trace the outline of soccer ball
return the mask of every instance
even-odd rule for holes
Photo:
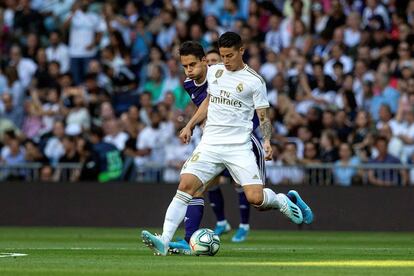
[[[206,228],[202,228],[193,233],[193,235],[191,236],[189,244],[192,252],[195,255],[206,255],[213,256],[219,251],[220,245],[220,240],[219,236],[215,234],[212,230]]]

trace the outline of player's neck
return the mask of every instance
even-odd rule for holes
[[[236,72],[244,69],[246,65],[244,62],[241,62],[238,67],[237,66],[235,70],[232,71],[235,72]]]

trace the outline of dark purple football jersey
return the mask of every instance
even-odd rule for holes
[[[206,81],[199,85],[196,84],[194,80],[187,78],[184,82],[183,84],[184,88],[189,95],[193,103],[194,103],[198,108],[207,96],[207,89],[208,85],[207,81]],[[254,116],[252,120],[253,122],[253,131],[259,126],[259,122],[258,117],[256,112],[254,112]]]

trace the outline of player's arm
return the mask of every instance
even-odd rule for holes
[[[272,126],[270,120],[268,116],[268,108],[261,108],[256,110],[259,119],[261,132],[264,140],[263,147],[265,151],[265,160],[271,160],[272,158],[272,149],[270,141],[272,134]]]
[[[209,93],[197,110],[185,127],[180,131],[180,138],[184,143],[188,144],[191,138],[192,132],[196,125],[197,125],[204,121],[207,117],[207,113],[209,102],[210,96]]]

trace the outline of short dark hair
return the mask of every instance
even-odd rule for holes
[[[234,32],[227,32],[223,34],[222,34],[219,39],[218,42],[218,47],[221,48],[236,48],[238,49],[242,47],[242,41],[240,35]]]
[[[214,48],[210,50],[206,53],[206,55],[214,53],[220,55],[219,51],[215,48]]]
[[[91,134],[96,136],[97,137],[101,140],[103,139],[105,135],[102,128],[96,125],[93,125],[90,130],[90,132]]]
[[[183,43],[182,43],[179,49],[179,55],[181,56],[185,56],[192,55],[201,60],[205,55],[204,49],[200,43],[195,41],[187,41]]]

